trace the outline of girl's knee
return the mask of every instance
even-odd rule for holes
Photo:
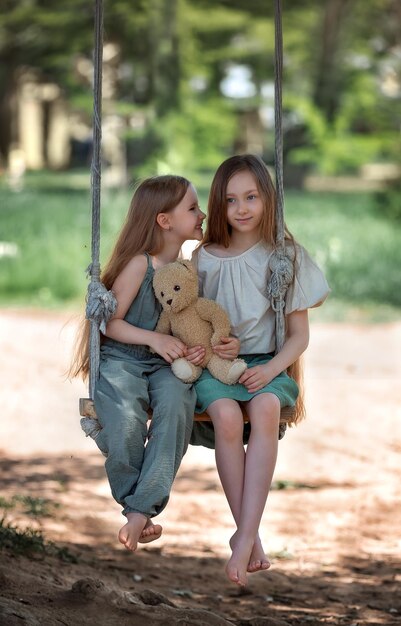
[[[242,412],[238,405],[223,405],[221,407],[215,408],[211,411],[212,415],[211,416],[215,432],[216,432],[217,436],[227,441],[235,440],[240,437],[242,441],[243,427],[243,417]]]
[[[256,396],[250,401],[249,406],[250,410],[254,409],[258,412],[273,417],[279,416],[280,414],[281,406],[279,398],[275,394],[271,393],[264,393]]]
[[[248,411],[252,427],[253,430],[258,429],[269,431],[277,429],[279,425],[281,408],[280,399],[275,395],[270,393],[268,394],[261,394],[255,397],[249,404]]]
[[[152,430],[159,433],[167,432],[183,433],[184,438],[189,438],[192,431],[194,416],[195,404],[196,400],[194,395],[193,397],[186,395],[178,397],[170,394],[163,398],[159,398],[158,401],[153,403],[153,412],[151,422]]]

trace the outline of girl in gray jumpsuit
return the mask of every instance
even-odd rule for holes
[[[184,241],[188,239],[201,239],[204,214],[200,211],[196,193],[192,185],[184,178],[175,176],[161,176],[145,180],[136,190],[125,222],[111,257],[102,275],[102,280],[107,289],[112,289],[117,299],[117,311],[107,326],[105,335],[102,339],[99,377],[95,389],[94,400],[101,430],[94,437],[99,448],[107,457],[105,466],[113,497],[122,507],[128,522],[119,530],[119,539],[127,549],[135,551],[138,542],[152,541],[160,536],[162,528],[150,520],[162,511],[167,503],[174,478],[187,448],[191,433],[196,399],[194,389],[176,378],[169,367],[172,360],[186,354],[196,362],[201,349],[197,347],[188,353],[185,345],[178,339],[154,331],[161,310],[151,286],[155,269],[175,260]],[[72,367],[72,373],[85,375],[88,370],[87,331]],[[153,411],[152,419],[148,428],[148,408]]]

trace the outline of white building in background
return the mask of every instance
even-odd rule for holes
[[[13,152],[18,151],[19,157],[23,155],[25,168],[33,170],[41,169],[46,167],[50,169],[61,169],[69,165],[70,157],[70,134],[69,113],[67,104],[58,85],[43,81],[37,72],[31,69],[22,69],[18,76],[15,97],[14,119],[12,124],[14,137],[9,157],[9,167],[11,172],[14,157]]]

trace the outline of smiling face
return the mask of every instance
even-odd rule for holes
[[[227,211],[227,220],[232,229],[239,232],[248,233],[259,232],[264,212],[264,205],[256,183],[256,179],[249,170],[242,170],[232,176],[228,182],[226,191]]]
[[[193,186],[189,185],[186,194],[179,204],[171,211],[168,214],[170,231],[178,238],[185,240],[195,239],[200,241],[203,235],[202,230],[202,224],[205,218],[205,214],[200,210],[198,198],[197,194]]]

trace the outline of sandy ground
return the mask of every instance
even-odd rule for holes
[[[305,360],[308,419],[297,428],[289,431],[281,443],[274,485],[260,531],[272,560],[270,571],[251,575],[246,589],[242,592],[224,578],[224,564],[229,554],[227,542],[233,531],[230,515],[217,478],[212,451],[191,447],[182,464],[168,508],[159,518],[165,529],[161,539],[130,554],[119,546],[115,536],[123,520],[105,479],[102,456],[80,430],[77,402],[88,393],[82,383],[64,380],[77,320],[67,315],[4,310],[0,312],[0,481],[1,489],[0,518],[15,525],[40,529],[53,545],[53,554],[16,554],[7,545],[0,550],[0,625],[66,625],[219,624],[288,626],[293,624],[394,625],[401,622],[401,543],[400,470],[401,436],[401,323],[369,326],[312,323],[311,342]],[[47,516],[28,517],[22,505],[8,511],[3,505],[16,495],[48,499]]]

